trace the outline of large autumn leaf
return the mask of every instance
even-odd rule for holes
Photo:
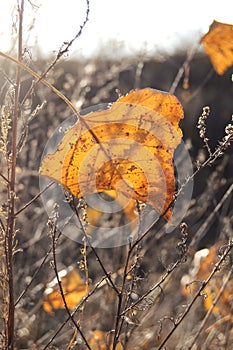
[[[41,166],[40,173],[52,179],[61,184],[75,196],[79,198],[91,194],[98,192],[116,190],[118,194],[118,200],[124,203],[123,207],[133,199],[149,204],[162,214],[173,200],[175,188],[174,173],[172,158],[174,151],[181,141],[182,133],[178,124],[183,115],[183,108],[175,96],[156,90],[146,88],[141,90],[134,90],[125,96],[120,97],[109,109],[95,112],[79,118],[78,122],[66,133],[56,152],[45,157]],[[165,214],[165,218],[169,220],[172,213],[170,208]]]
[[[209,56],[214,68],[219,75],[222,75],[227,69],[233,65],[233,25],[222,23],[215,21],[213,21],[207,34],[206,34],[201,38],[201,42],[205,51]]]

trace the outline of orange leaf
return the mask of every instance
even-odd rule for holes
[[[124,196],[120,196],[121,193],[117,193],[117,191],[113,190],[109,190],[111,191],[105,191],[107,195],[117,200],[122,207],[125,214],[128,217],[129,221],[129,222],[133,222],[136,217],[136,213],[135,202],[136,201],[132,200],[125,202],[125,198]]]
[[[213,66],[217,73],[220,75],[224,74],[227,69],[233,65],[233,25],[222,23],[215,21],[213,21],[207,34],[202,37],[201,42],[203,45],[204,49],[209,56]]]
[[[182,289],[182,294],[187,295],[191,292],[196,293],[200,286],[200,284],[193,282],[196,281],[206,280],[209,276],[213,269],[215,265],[219,260],[218,252],[220,247],[224,246],[224,243],[220,241],[208,249],[207,248],[200,250],[194,254],[194,264],[193,268],[188,275],[184,276],[181,282],[183,284]],[[217,305],[214,306],[212,312],[215,314],[220,315],[224,317],[231,314],[233,291],[233,278],[231,278],[222,293],[218,301]],[[205,292],[206,296],[204,300],[204,305],[206,310],[209,310],[212,306],[214,300],[218,294],[222,286],[224,278],[224,271],[219,270],[209,282],[205,288]],[[190,288],[184,288],[184,284],[190,284]],[[233,315],[232,320],[233,322]]]
[[[182,133],[178,124],[183,115],[183,108],[175,96],[162,92],[146,88],[141,90],[134,90],[117,100],[109,109],[88,114],[84,117],[80,117],[78,122],[66,133],[56,152],[45,157],[41,165],[40,173],[60,183],[75,196],[79,198],[93,193],[113,190],[118,192],[118,196],[124,198],[124,202],[129,203],[131,199],[140,201],[149,204],[161,213],[168,207],[173,200],[175,191],[174,172],[172,160],[174,151],[181,141]],[[170,208],[164,217],[169,221],[172,213]]]
[[[89,341],[89,345],[90,345],[92,350],[105,350],[109,349],[112,350],[112,344],[110,344],[110,347],[107,347],[109,334],[108,332],[104,332],[99,330],[95,330],[92,332],[93,334],[90,340]],[[116,350],[122,350],[123,348],[120,342],[118,342],[116,346]]]
[[[117,200],[122,207],[125,214],[128,218],[129,223],[130,222],[134,222],[136,215],[135,201],[133,200],[127,201],[127,203],[124,202],[124,197],[119,197],[117,192],[114,190],[110,190],[108,191],[104,191],[108,196],[112,198]],[[101,217],[103,213],[96,209],[91,207],[87,207],[87,211],[88,221],[91,225],[95,226],[98,221]]]
[[[83,282],[76,269],[72,267],[67,270],[63,270],[59,272],[59,278],[60,278],[63,290],[67,305],[69,309],[74,309],[82,299],[84,297],[88,294],[88,286]],[[53,309],[63,309],[65,308],[64,304],[59,288],[56,277],[48,285],[44,292],[43,303],[43,307],[46,312],[53,314]]]

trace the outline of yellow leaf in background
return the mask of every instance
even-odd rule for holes
[[[182,293],[186,296],[191,293],[196,293],[200,287],[200,284],[196,281],[202,281],[207,279],[212,271],[215,265],[219,260],[219,250],[224,244],[223,242],[219,242],[214,245],[207,249],[207,248],[197,251],[194,256],[194,265],[189,274],[183,277],[181,283],[181,287]],[[219,316],[226,317],[231,315],[233,292],[233,278],[231,278],[222,293],[217,303],[213,308],[212,312]],[[209,282],[205,288],[205,292],[206,296],[204,299],[204,305],[206,310],[209,310],[212,306],[214,300],[218,294],[222,286],[225,275],[225,271],[219,270]],[[233,323],[233,316],[231,316],[232,321]],[[189,285],[185,288],[185,284]]]
[[[88,343],[91,347],[92,350],[107,350],[106,339],[105,340],[106,335],[107,334],[99,330],[94,330],[91,338]]]
[[[61,281],[62,287],[68,308],[73,310],[78,304],[88,293],[88,287],[83,281],[79,275],[78,271],[72,267],[71,267],[66,270],[59,271],[59,277]],[[56,277],[48,285],[44,292],[43,301],[43,307],[46,312],[53,314],[53,309],[63,309],[65,308],[64,304],[59,288]]]
[[[117,200],[122,207],[125,214],[128,218],[129,222],[133,222],[136,217],[136,213],[135,202],[134,200],[130,200],[125,203],[125,197],[121,196],[118,195],[121,194],[116,192],[118,191],[112,190],[108,191],[105,191],[106,194],[113,198]]]
[[[133,222],[135,219],[137,215],[136,213],[135,202],[134,200],[130,200],[125,206],[124,199],[124,198],[118,196],[117,191],[113,190],[109,190],[111,191],[104,191],[105,195],[106,194],[113,199],[116,199],[122,207],[124,212],[127,217],[129,222]],[[87,207],[87,211],[88,221],[91,225],[96,225],[96,224],[101,217],[102,216],[102,212],[101,212],[96,209],[91,207]]]
[[[215,21],[213,21],[207,34],[204,35],[201,40],[204,49],[210,58],[211,61],[214,68],[219,75],[225,74],[225,71],[233,65],[233,25],[229,24],[222,23]]]
[[[141,90],[134,90],[125,96],[120,97],[109,109],[91,113],[82,118],[66,133],[56,152],[45,157],[41,165],[40,173],[61,184],[75,196],[79,198],[94,193],[114,190],[128,201],[130,205],[128,213],[132,213],[131,199],[140,201],[149,204],[161,213],[165,210],[173,200],[175,189],[173,162],[173,152],[181,141],[182,133],[178,125],[180,120],[183,116],[183,109],[176,97],[167,93],[146,88]],[[171,217],[171,209],[164,215],[168,221]]]
[[[98,330],[94,330],[91,338],[88,342],[92,350],[105,350],[112,349],[112,344],[110,344],[110,347],[107,347],[108,343],[109,332],[105,332]],[[123,348],[120,342],[118,342],[116,346],[116,350],[123,350]]]

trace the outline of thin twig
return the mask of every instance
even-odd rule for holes
[[[210,214],[205,220],[205,221],[198,230],[192,240],[190,244],[190,245],[192,248],[196,247],[198,243],[203,237],[204,233],[206,233],[206,230],[208,226],[212,221],[220,209],[232,192],[233,190],[233,184],[232,184],[225,193],[219,202],[214,209]]]
[[[125,315],[127,313],[135,308],[150,294],[155,290],[161,286],[161,284],[163,284],[168,277],[169,276],[173,273],[182,260],[182,258],[177,260],[176,261],[176,262],[166,269],[166,271],[162,276],[158,282],[156,283],[145,293],[132,304],[127,308],[123,311],[121,312],[121,316]]]
[[[79,325],[78,325],[69,309],[68,305],[67,304],[63,289],[59,276],[57,267],[56,254],[56,246],[58,237],[56,237],[56,233],[57,231],[55,225],[55,223],[50,220],[49,220],[48,224],[49,224],[50,233],[52,238],[52,247],[53,261],[54,269],[58,284],[60,292],[64,305],[66,311],[75,328],[76,328],[83,340],[88,349],[91,350],[91,349],[87,340]]]
[[[114,328],[113,348],[113,350],[116,348],[118,340],[120,334],[120,330],[123,325],[124,320],[121,317],[121,310],[124,296],[125,290],[125,285],[127,276],[127,272],[129,264],[130,258],[130,253],[131,249],[130,248],[127,255],[126,262],[124,268],[123,275],[123,279],[121,285],[121,289],[118,295],[118,303],[117,307],[116,320]],[[122,322],[120,325],[120,320],[122,320]]]
[[[188,68],[191,61],[199,45],[199,42],[194,44],[190,51],[188,51],[187,56],[183,64],[180,68],[175,78],[169,91],[169,93],[174,94],[175,91],[182,77],[182,76],[187,68]]]
[[[30,282],[26,285],[24,289],[18,297],[15,303],[15,307],[17,305],[26,293],[30,287],[32,283],[35,279],[37,275],[45,263],[51,253],[52,249],[52,247],[48,250],[41,263],[32,276]],[[60,237],[61,233],[59,233],[58,238]]]
[[[29,206],[38,198],[50,187],[54,184],[54,182],[50,182],[47,186],[36,195],[28,202],[21,208],[16,212],[15,211],[15,216],[19,215],[19,214]]]
[[[62,47],[57,54],[56,58],[54,60],[49,66],[46,70],[42,75],[37,77],[37,79],[32,85],[25,95],[23,100],[22,100],[21,104],[22,106],[38,84],[45,78],[48,73],[57,63],[63,55],[67,53],[74,42],[75,40],[81,36],[83,30],[87,23],[89,18],[90,6],[89,0],[86,0],[87,5],[86,14],[85,18],[83,22],[80,26],[80,28],[78,32],[74,37],[73,39],[68,42],[64,43]]]
[[[78,311],[83,304],[87,302],[91,295],[93,295],[97,289],[101,286],[104,280],[106,280],[106,276],[102,277],[100,281],[96,283],[93,289],[89,292],[87,296],[82,299],[82,300],[72,312],[71,315],[74,316],[77,311]],[[67,317],[67,318],[59,327],[49,341],[42,350],[46,350],[51,344],[57,336],[59,334],[70,319],[70,317]]]
[[[4,180],[6,182],[7,182],[8,185],[10,182],[1,172],[0,175]]]
[[[38,74],[18,60],[0,51],[0,56],[1,56],[11,61],[26,71],[34,77],[40,82],[42,83],[50,89],[60,97],[71,109],[74,113],[76,115],[79,117],[80,117],[78,112],[74,105],[70,102],[68,98],[64,95],[51,84],[48,82]]]
[[[132,299],[131,299],[133,291],[134,291],[134,287],[137,286],[137,278],[136,274],[138,263],[139,257],[140,259],[139,253],[141,246],[140,248],[138,244],[137,249],[135,256],[135,261],[130,268],[127,273],[127,277],[128,277],[130,273],[131,278],[131,282],[128,290],[125,304],[125,308],[127,308],[130,304]],[[122,317],[121,314],[119,315],[121,318],[121,324],[118,331],[119,335],[121,334],[125,319],[125,317]],[[125,335],[125,337],[128,332],[126,329]],[[128,328],[128,322],[126,325],[127,329]],[[130,332],[132,335],[132,327],[129,328],[131,328],[131,332]],[[126,341],[126,336],[125,339]]]
[[[6,230],[5,226],[0,216],[0,225],[3,232],[7,231]]]
[[[78,219],[80,224],[86,240],[95,256],[103,271],[110,284],[118,296],[120,292],[119,292],[118,288],[115,285],[111,277],[111,273],[107,272],[104,265],[101,260],[96,250],[91,243],[91,242],[83,224],[82,220],[80,218],[79,213],[74,202],[74,198],[72,195],[72,203],[71,201],[72,208],[76,215]]]
[[[153,286],[135,302],[128,307],[126,307],[121,313],[122,301],[122,297],[118,303],[117,318],[115,328],[115,333],[113,345],[113,349],[117,345],[117,341],[120,335],[121,329],[122,329],[125,318],[122,317],[128,312],[133,309],[144,300],[151,293],[156,289],[161,287],[161,285],[176,268],[179,264],[183,262],[185,255],[186,257],[187,248],[186,244],[187,244],[188,233],[187,232],[187,225],[183,223],[183,226],[181,226],[182,238],[178,246],[180,249],[180,253],[178,258],[175,263],[170,265],[166,270],[166,272],[157,283]],[[128,253],[124,271],[122,284],[121,295],[123,297],[124,290],[125,286],[125,282],[128,275],[128,268],[130,256],[132,252],[136,245],[131,246]],[[120,324],[120,319],[122,320]]]

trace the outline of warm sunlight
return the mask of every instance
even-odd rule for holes
[[[232,0],[220,1],[200,0],[189,2],[183,0],[158,2],[151,0],[138,1],[130,0],[126,1],[122,0],[115,1],[103,0],[90,0],[90,12],[89,21],[81,37],[72,48],[71,54],[85,56],[100,52],[105,47],[108,54],[116,55],[116,50],[129,54],[133,52],[142,50],[151,51],[171,51],[174,47],[181,48],[184,42],[195,43],[207,29],[214,19],[221,22],[230,23],[232,19]],[[41,51],[46,54],[58,50],[64,41],[69,41],[77,32],[85,17],[86,5],[86,0],[47,1],[43,0],[34,0],[30,11],[27,5],[24,20],[24,29],[26,33],[33,24],[34,28],[31,32],[27,47],[38,45]],[[16,1],[10,0],[6,3],[1,0],[0,23],[0,50],[8,50],[10,39],[15,31],[14,24],[17,19],[17,12],[12,10]]]
[[[233,41],[232,0],[0,0],[0,350],[35,349],[123,350],[188,349],[231,350],[233,342],[233,126],[232,111],[233,79]]]

